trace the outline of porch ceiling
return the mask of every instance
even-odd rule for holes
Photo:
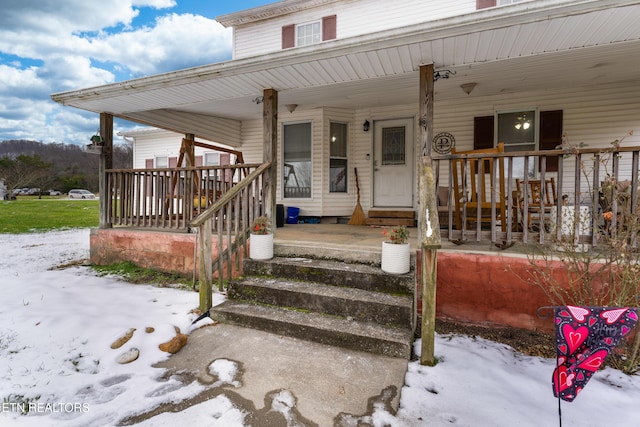
[[[319,46],[294,49],[252,58],[241,59],[93,88],[51,95],[55,101],[89,111],[110,113],[129,120],[214,140],[222,127],[230,127],[232,121],[262,117],[262,106],[251,102],[267,88],[279,90],[280,115],[285,114],[284,104],[298,104],[298,110],[328,106],[354,109],[418,102],[419,65],[434,63],[436,70],[447,69],[457,72],[448,79],[441,79],[435,84],[436,100],[468,97],[459,87],[464,83],[478,83],[471,96],[478,96],[625,82],[631,84],[640,82],[640,1],[545,1],[517,4],[509,8],[493,8],[467,15],[352,39],[337,40]],[[202,120],[214,116],[219,120]]]

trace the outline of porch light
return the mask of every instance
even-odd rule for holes
[[[525,130],[529,129],[530,125],[531,125],[530,120],[526,119],[526,114],[522,114],[524,115],[518,117],[516,122],[514,125],[515,129],[519,130],[521,129]]]
[[[463,84],[460,86],[463,91],[468,95],[471,93],[477,84],[472,82],[473,83],[467,83]]]
[[[285,106],[287,110],[291,113],[293,113],[296,109],[298,105],[296,104],[286,104]]]
[[[363,130],[364,132],[368,132],[370,127],[370,122],[368,120],[365,120],[364,124],[363,122]]]

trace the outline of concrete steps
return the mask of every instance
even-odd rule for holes
[[[414,293],[415,279],[413,273],[399,276],[385,274],[378,268],[368,265],[304,258],[289,258],[277,257],[268,261],[245,260],[243,265],[245,276],[228,284],[228,300],[210,310],[211,317],[219,321],[244,326],[330,345],[402,358],[410,358],[413,332],[415,322]]]

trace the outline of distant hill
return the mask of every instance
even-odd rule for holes
[[[99,156],[85,152],[81,146],[61,143],[50,143],[46,144],[41,142],[28,140],[5,140],[0,143],[0,158],[7,157],[14,159],[19,155],[38,156],[45,162],[53,164],[52,170],[53,176],[52,189],[67,191],[72,187],[80,187],[96,192],[98,188],[98,168]],[[114,145],[114,151],[113,168],[131,168],[133,163],[133,154],[132,145]]]

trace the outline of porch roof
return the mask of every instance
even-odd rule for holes
[[[278,90],[281,113],[285,104],[298,104],[298,111],[326,106],[354,109],[418,102],[419,65],[434,63],[436,70],[448,69],[457,73],[436,83],[436,100],[466,97],[459,85],[473,81],[477,84],[472,96],[515,93],[525,91],[640,81],[640,26],[640,1],[610,0],[541,0],[482,10],[470,14],[347,39],[341,39],[312,46],[285,50],[260,56],[229,61],[111,84],[52,95],[53,101],[98,113],[104,112],[132,121],[233,145],[240,144],[240,121],[262,117],[262,107],[252,101],[268,87]]]

